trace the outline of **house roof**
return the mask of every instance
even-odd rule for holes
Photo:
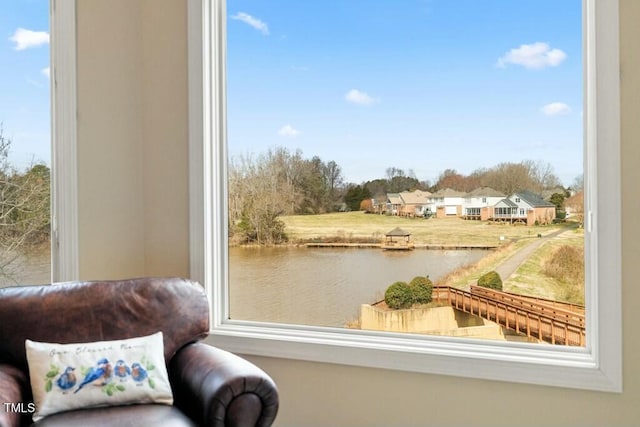
[[[529,191],[520,191],[514,194],[519,197],[532,207],[556,207],[553,203],[543,200],[541,196],[535,194]]]
[[[386,234],[387,237],[402,237],[409,236],[412,234],[404,230],[399,227],[397,227],[387,233]]]
[[[438,191],[431,196],[440,197],[465,197],[466,193],[464,192],[457,191],[449,188],[445,188]]]
[[[500,205],[506,205],[506,207],[517,208],[518,206],[517,204],[513,202],[509,199],[507,198],[505,198],[501,200],[494,206],[498,207]]]
[[[394,204],[402,204],[402,201],[400,197],[399,193],[387,193],[387,199],[389,203]]]
[[[467,197],[506,197],[506,195],[492,188],[488,187],[479,187],[468,193],[467,192]]]
[[[399,193],[400,198],[404,201],[405,204],[426,204],[431,193],[426,191],[416,190],[412,192],[407,191]]]

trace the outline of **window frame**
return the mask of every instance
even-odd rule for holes
[[[391,333],[345,329],[229,320],[227,263],[226,116],[225,62],[226,54],[226,10],[224,0],[190,0],[188,4],[190,211],[190,275],[205,286],[211,302],[211,321],[210,342],[227,350],[244,354],[436,374],[613,392],[622,392],[621,249],[620,118],[618,17],[619,1],[583,0],[584,79],[585,189],[585,287],[587,347],[580,348]]]
[[[77,76],[76,11],[76,2],[67,0],[49,0],[51,44],[50,48],[51,92],[51,202],[51,282],[79,280],[78,248],[77,167]]]

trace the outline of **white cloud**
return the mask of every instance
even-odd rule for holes
[[[497,62],[498,67],[503,68],[510,64],[520,65],[529,69],[540,69],[548,67],[553,67],[557,66],[565,60],[567,56],[565,52],[556,48],[552,49],[547,43],[537,42],[532,44],[524,44],[505,53]]]
[[[298,136],[301,132],[292,127],[292,126],[288,124],[284,126],[278,131],[279,136],[280,135],[286,137],[290,137],[292,138]]]
[[[269,35],[268,25],[264,22],[259,19],[252,16],[243,12],[239,12],[235,15],[231,16],[231,19],[238,20],[248,25],[261,32],[265,35]]]
[[[46,67],[41,70],[41,72],[45,77],[50,78],[50,67]]]
[[[50,37],[48,32],[40,31],[33,31],[22,28],[18,28],[15,32],[14,35],[9,38],[9,40],[15,43],[14,50],[22,50],[47,44],[49,44]]]
[[[360,91],[355,89],[351,89],[345,96],[345,100],[352,103],[360,105],[371,105],[377,102],[377,100],[366,93]]]
[[[561,102],[555,102],[546,105],[541,108],[541,112],[546,115],[551,116],[565,115],[570,113],[572,111],[570,107],[566,104]]]

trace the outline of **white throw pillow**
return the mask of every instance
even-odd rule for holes
[[[160,403],[170,405],[174,402],[165,364],[162,332],[151,335],[123,340],[66,344],[44,343],[27,340],[25,344],[31,384],[36,410],[32,419],[36,421],[47,415],[72,409],[140,403]]]

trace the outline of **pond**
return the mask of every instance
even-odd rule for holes
[[[343,327],[348,322],[358,319],[360,304],[372,303],[383,299],[386,288],[395,281],[409,281],[417,275],[428,276],[434,281],[450,271],[467,264],[476,262],[490,252],[482,250],[439,250],[385,251],[378,249],[284,247],[280,248],[249,248],[233,247],[229,252],[230,314],[231,319],[322,326]]]

